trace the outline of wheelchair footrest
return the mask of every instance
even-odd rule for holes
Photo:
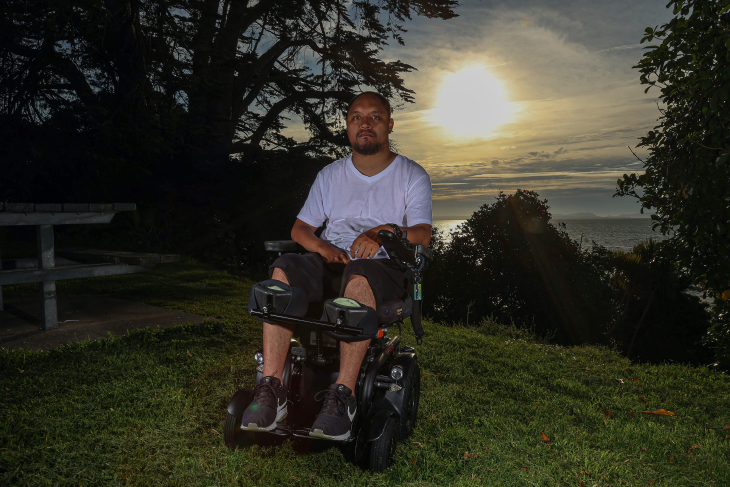
[[[310,428],[302,428],[293,432],[292,435],[296,437],[312,439],[323,439],[318,437],[313,437],[309,434],[311,430]],[[355,440],[357,436],[352,434],[351,434],[349,438],[345,440],[336,440],[324,439],[326,441],[332,441],[338,443],[349,443]]]
[[[279,423],[275,429],[267,432],[259,432],[264,434],[266,433],[281,436],[291,436],[309,439],[320,439],[310,436],[311,428],[301,427],[290,427],[283,423]],[[334,441],[340,443],[350,443],[356,439],[356,435],[351,435],[348,439],[343,441],[333,440],[328,441]]]

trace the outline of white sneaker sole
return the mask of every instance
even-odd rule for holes
[[[335,436],[325,435],[321,429],[315,429],[309,433],[309,436],[324,439],[337,441],[341,441],[349,439],[350,435],[350,431],[348,431],[344,434]]]
[[[276,428],[277,424],[282,421],[287,417],[287,406],[278,411],[274,422],[266,427],[260,427],[255,423],[249,423],[247,426],[241,425],[241,430],[246,431],[263,432],[267,432],[272,430]]]

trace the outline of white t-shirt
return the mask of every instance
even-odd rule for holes
[[[321,238],[331,244],[348,252],[353,241],[362,233],[383,224],[394,223],[400,226],[411,226],[424,223],[432,225],[432,189],[429,175],[423,167],[404,156],[398,155],[386,169],[371,177],[365,176],[356,169],[350,156],[333,162],[320,171],[311,188],[307,199],[297,218],[314,227],[320,227],[326,220],[327,224]],[[389,258],[382,247],[375,258]]]

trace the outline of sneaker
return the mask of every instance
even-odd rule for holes
[[[276,424],[286,418],[287,414],[287,404],[286,391],[278,378],[270,376],[262,378],[261,383],[254,388],[254,397],[252,402],[243,413],[241,424],[241,429],[248,431],[270,431],[276,428]]]
[[[333,384],[326,390],[320,391],[315,397],[316,400],[323,400],[323,405],[320,413],[311,428],[309,436],[325,439],[342,441],[346,440],[350,437],[352,424],[356,414],[357,406],[356,400],[351,389],[341,384]]]

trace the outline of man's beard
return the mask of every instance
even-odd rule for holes
[[[352,147],[353,151],[361,155],[366,156],[374,155],[382,150],[384,146],[383,144],[376,141],[377,140],[372,139],[371,141],[357,141]]]

